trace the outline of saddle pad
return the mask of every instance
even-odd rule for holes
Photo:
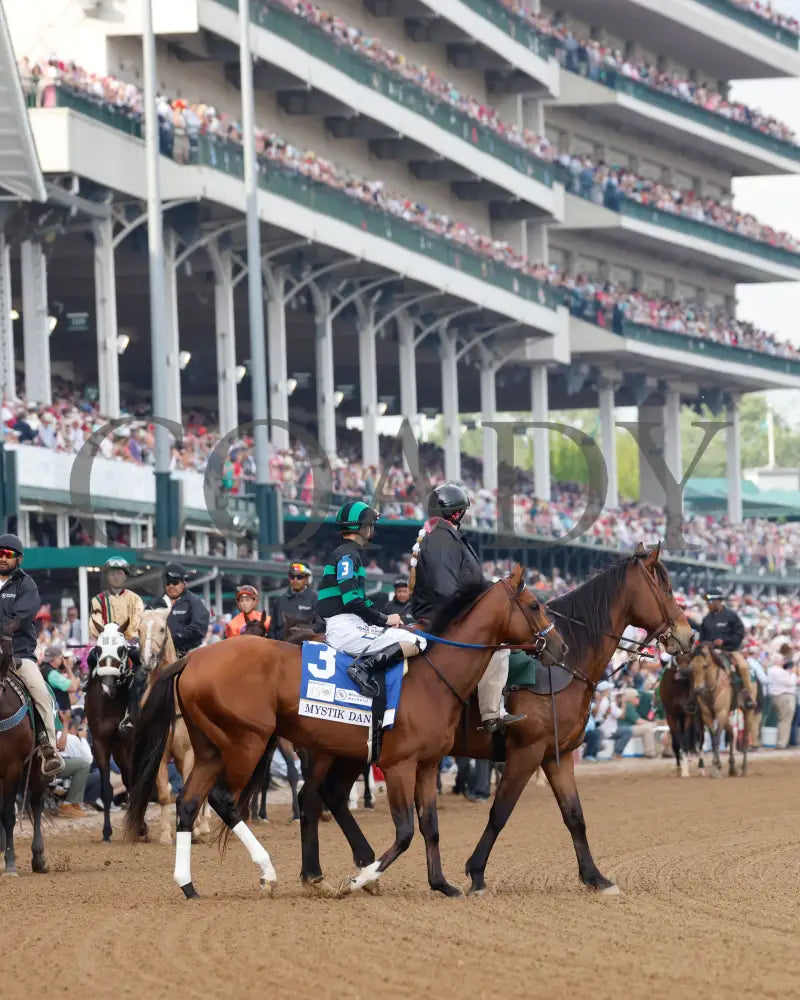
[[[346,672],[355,659],[321,642],[306,641],[302,646],[302,666],[299,711],[300,716],[319,718],[351,725],[372,727],[372,699],[361,694]],[[383,716],[382,729],[390,729],[394,725],[396,710],[399,703],[403,677],[407,669],[406,660],[390,668],[386,673],[386,709]]]
[[[548,695],[552,693],[558,693],[569,685],[574,678],[572,673],[559,666],[545,667],[537,660],[528,654],[522,653],[512,653],[509,659],[509,672],[507,684],[507,689],[518,688],[524,688],[537,694]]]

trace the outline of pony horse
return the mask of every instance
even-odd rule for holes
[[[42,774],[40,757],[36,752],[35,736],[28,696],[21,683],[9,680],[13,659],[10,637],[3,637],[0,641],[0,844],[4,853],[4,866],[3,877],[17,877],[14,841],[17,796],[23,794],[23,806],[33,820],[32,869],[34,873],[45,874],[49,871],[45,858],[41,823],[45,792],[50,781]]]
[[[142,614],[138,631],[141,663],[147,677],[147,685],[141,703],[145,703],[159,671],[173,663],[177,657],[168,624],[169,608],[146,609]],[[194,755],[186,726],[179,713],[166,744],[156,784],[159,805],[161,809],[161,826],[159,842],[165,845],[172,844],[170,806],[170,785],[167,766],[172,758],[185,782],[194,764]],[[196,834],[198,838],[209,835],[210,829],[207,804],[200,811]]]
[[[702,723],[700,738],[702,746],[704,727],[708,729],[711,739],[713,757],[712,762],[711,777],[720,777],[722,768],[719,751],[721,735],[725,731],[729,758],[728,773],[731,778],[737,775],[735,760],[735,743],[733,717],[738,708],[738,696],[726,668],[718,659],[708,643],[699,643],[691,654],[690,667],[693,682],[692,695],[696,700]],[[742,709],[744,717],[742,748],[742,763],[741,776],[746,776],[748,760],[747,749],[751,710]]]
[[[545,663],[556,663],[566,654],[565,643],[534,595],[525,587],[522,567],[517,565],[509,577],[460,595],[441,609],[436,622],[450,641],[471,644],[455,651],[442,643],[410,659],[394,727],[385,733],[379,763],[386,779],[388,800],[395,826],[395,843],[378,860],[346,808],[346,798],[369,753],[364,728],[299,714],[301,650],[289,644],[242,636],[194,651],[161,674],[142,710],[134,735],[135,782],[126,821],[132,835],[145,813],[178,700],[195,750],[195,766],[178,800],[175,880],[188,899],[198,896],[191,879],[191,830],[205,796],[231,832],[242,841],[260,872],[261,887],[273,891],[277,878],[270,856],[240,816],[276,736],[284,736],[313,753],[314,765],[301,793],[302,878],[308,886],[322,882],[318,840],[307,837],[316,827],[323,804],[319,786],[325,781],[345,804],[332,815],[355,838],[354,861],[360,872],[342,883],[340,894],[363,888],[373,892],[380,875],[411,845],[416,811],[425,841],[429,886],[448,896],[460,895],[460,890],[446,881],[441,866],[436,796],[438,762],[452,744],[462,708],[480,679],[494,650],[503,643],[534,650]]]

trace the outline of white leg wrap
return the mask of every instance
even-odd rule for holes
[[[360,874],[352,880],[352,890],[359,889],[369,883],[376,882],[379,878],[381,873],[378,870],[380,862],[376,861],[360,870]]]
[[[277,883],[277,875],[269,854],[252,832],[244,821],[240,821],[233,828],[233,832],[246,848],[252,861],[261,869],[261,883]]]
[[[176,833],[176,855],[173,879],[181,888],[191,882],[191,849],[192,847],[190,831],[181,831]]]

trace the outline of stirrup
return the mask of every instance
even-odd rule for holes
[[[490,735],[495,733],[504,731],[506,727],[527,718],[527,715],[516,715],[505,713],[503,715],[485,720],[482,720],[481,729]]]
[[[375,698],[379,695],[380,691],[379,685],[370,675],[367,669],[358,663],[354,663],[347,668],[347,675],[356,685],[365,697]]]

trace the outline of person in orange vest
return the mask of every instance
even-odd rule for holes
[[[240,635],[244,627],[251,621],[261,622],[261,614],[258,610],[258,604],[260,595],[258,590],[255,586],[248,584],[242,584],[237,588],[235,597],[239,612],[226,626],[226,638]],[[267,615],[263,622],[265,629],[269,629],[271,616]]]

